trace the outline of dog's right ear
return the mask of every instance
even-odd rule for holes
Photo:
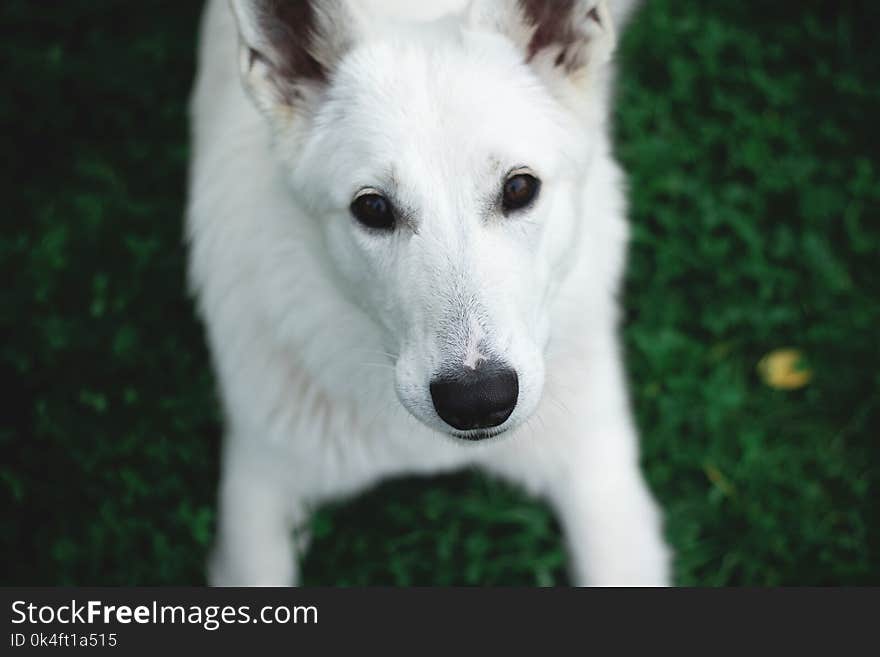
[[[608,4],[621,8],[621,0],[614,4],[611,0],[471,0],[466,18],[471,27],[498,32],[513,42],[521,52],[525,62],[529,64],[551,89],[564,93],[565,88],[583,89],[593,81],[610,59],[616,43],[614,20]],[[633,3],[627,0],[627,7]]]
[[[240,42],[239,64],[244,86],[260,110],[275,122],[288,123],[308,108],[322,91],[339,60],[351,47],[358,29],[358,17],[345,0],[229,0],[238,26]]]

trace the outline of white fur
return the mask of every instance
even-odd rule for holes
[[[213,584],[274,585],[298,582],[292,533],[316,504],[351,495],[391,475],[442,473],[475,464],[549,500],[558,513],[570,548],[572,579],[579,584],[668,584],[669,554],[662,537],[660,515],[639,471],[637,444],[618,347],[616,303],[627,241],[622,176],[609,151],[607,65],[602,64],[613,46],[613,32],[598,39],[584,80],[562,80],[540,56],[526,66],[514,38],[479,20],[480,9],[428,23],[381,22],[357,37],[361,45],[341,59],[331,85],[298,112],[257,109],[240,82],[237,26],[226,0],[210,0],[203,19],[198,75],[192,102],[193,146],[187,226],[191,282],[206,328],[225,410],[226,423],[216,545],[208,575]],[[454,362],[468,367],[487,357],[487,348],[517,369],[520,399],[501,436],[477,443],[461,442],[434,412],[427,386],[431,373]],[[348,214],[348,203],[361,185],[392,185],[411,211],[412,223],[386,236],[363,231]],[[510,167],[529,166],[544,182],[534,210],[506,218],[487,214],[485,199]],[[372,17],[431,5],[427,19],[462,8],[463,1],[424,3],[373,0],[363,14]],[[611,15],[621,17],[631,2],[611,5]],[[250,81],[251,94],[260,94],[259,81]]]

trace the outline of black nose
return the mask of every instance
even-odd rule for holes
[[[495,427],[503,423],[511,414],[516,406],[518,395],[518,378],[514,369],[489,363],[475,370],[468,369],[451,376],[444,376],[433,381],[430,385],[431,396],[437,413],[449,425],[460,430],[481,429]]]

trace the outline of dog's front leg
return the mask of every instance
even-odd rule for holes
[[[671,584],[670,553],[664,541],[660,511],[645,482],[638,463],[636,435],[625,412],[605,414],[605,421],[587,426],[580,417],[589,417],[594,406],[568,398],[565,410],[543,416],[537,433],[518,440],[509,451],[499,450],[499,457],[486,463],[490,471],[514,482],[547,499],[556,512],[568,548],[571,583],[580,586],[662,586]],[[582,415],[573,415],[571,409],[583,408]]]
[[[588,351],[583,364],[569,363],[571,369],[560,372],[558,381],[569,384],[549,391],[549,396],[564,402],[547,414],[546,437],[534,443],[547,459],[546,466],[540,469],[541,487],[546,492],[559,517],[570,553],[570,569],[574,583],[580,585],[667,585],[671,583],[671,558],[663,534],[662,516],[641,472],[638,439],[629,407],[622,364],[611,339]]]
[[[572,582],[580,586],[664,586],[670,584],[669,552],[663,539],[660,513],[635,463],[614,463],[607,460],[596,450],[590,455],[584,454],[572,460],[572,470],[551,487],[551,502],[556,509],[568,546]],[[609,434],[607,440],[620,440],[620,436]]]
[[[575,585],[622,586],[662,586],[670,584],[670,555],[663,537],[661,516],[634,458],[625,458],[614,449],[607,449],[603,442],[635,441],[634,435],[623,427],[610,428],[601,436],[592,436],[570,452],[571,459],[557,480],[550,485],[550,499],[557,512],[567,543],[572,581]]]
[[[292,530],[304,517],[304,507],[292,499],[287,488],[279,477],[268,468],[257,467],[251,462],[234,458],[227,454],[219,494],[219,506],[215,544],[208,566],[208,581],[213,586],[277,586],[298,584],[298,575]]]

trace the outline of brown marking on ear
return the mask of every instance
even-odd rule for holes
[[[311,52],[311,47],[314,41],[317,22],[311,0],[261,0],[258,17],[260,27],[275,55],[271,60],[279,74],[289,79],[305,79],[317,81],[326,81],[328,73],[325,67]],[[266,58],[261,52],[256,55]]]
[[[554,67],[563,67],[570,72],[579,65],[578,58],[570,56],[581,37],[576,28],[577,20],[574,14],[578,4],[577,0],[518,0],[527,21],[535,28],[528,46],[526,61],[530,61],[541,51],[549,47],[559,47],[559,52],[554,61]],[[598,8],[594,6],[587,12],[586,17],[602,25]]]
[[[538,52],[552,45],[565,46],[572,43],[576,38],[571,24],[572,11],[576,0],[561,0],[553,2],[545,0],[519,0],[520,5],[527,19],[535,28],[527,52],[527,61],[531,61]],[[562,64],[557,57],[557,65]]]

